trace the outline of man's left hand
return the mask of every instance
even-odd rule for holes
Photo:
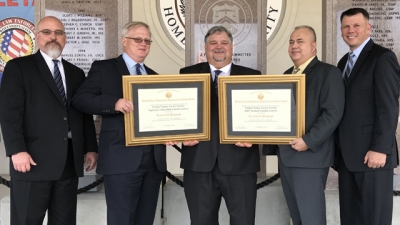
[[[302,138],[298,138],[298,139],[293,140],[289,142],[289,143],[293,149],[294,149],[300,152],[302,151],[306,151],[308,148],[307,144],[306,144]]]
[[[365,156],[364,159],[364,164],[367,164],[369,168],[373,168],[375,169],[384,167],[386,163],[386,159],[387,155],[384,153],[377,152],[370,150],[369,150]]]
[[[88,172],[92,170],[96,167],[97,163],[97,158],[98,156],[96,152],[87,152],[85,156],[84,165],[89,165],[86,169],[85,171]]]

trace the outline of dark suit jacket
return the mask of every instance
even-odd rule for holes
[[[98,115],[102,115],[102,122],[99,140],[99,150],[97,172],[104,175],[130,173],[136,171],[140,164],[142,157],[143,150],[145,146],[139,146],[125,147],[125,139],[124,114],[115,111],[115,104],[119,99],[123,97],[122,84],[122,75],[128,75],[130,74],[126,64],[121,55],[119,57],[111,59],[98,61],[94,61],[87,77],[73,98],[73,106],[87,113]],[[158,171],[166,171],[166,158],[165,145],[154,145],[154,153]],[[146,66],[145,67],[148,74],[155,74],[157,73]]]
[[[211,129],[211,137],[210,141],[203,141],[194,146],[182,146],[181,167],[182,169],[198,172],[210,172],[214,167],[217,161],[221,173],[227,175],[236,175],[254,173],[260,170],[259,154],[258,149],[258,145],[254,145],[250,148],[237,147],[233,144],[227,144],[221,145],[219,142],[219,128],[218,105],[218,99],[213,87],[211,87]],[[181,74],[201,73],[210,73],[210,68],[209,63],[200,63],[195,65],[183,68],[180,71]],[[254,75],[261,74],[259,70],[254,70],[249,68],[232,64],[230,75]]]
[[[32,167],[31,172],[23,173],[15,171],[10,161],[10,176],[15,179],[34,181],[57,180],[62,174],[67,156],[68,144],[68,122],[72,135],[72,139],[75,167],[78,176],[83,176],[83,161],[85,152],[97,152],[97,146],[94,125],[92,116],[81,112],[71,106],[72,96],[84,80],[85,76],[82,70],[62,59],[66,79],[68,108],[68,113],[64,106],[52,75],[40,51],[35,54],[11,60],[6,65],[0,91],[0,121],[4,138],[7,157],[20,152],[28,152],[37,165]]]
[[[338,125],[342,117],[344,108],[344,85],[341,76],[340,70],[334,66],[320,61],[315,57],[308,65],[303,72],[306,76],[306,97],[305,101],[306,105],[305,110],[306,132],[302,138],[309,148],[308,150],[301,152],[292,149],[290,145],[279,145],[279,156],[283,164],[288,167],[315,168],[324,168],[332,166],[334,161],[334,132]],[[276,147],[268,145],[263,147],[263,153],[267,154],[270,149]],[[283,73],[287,74],[291,74],[294,67],[292,67]]]
[[[371,39],[365,46],[359,56],[345,85],[346,95],[345,111],[341,122],[338,128],[338,132],[341,152],[347,167],[350,171],[355,172],[377,170],[369,168],[364,162],[365,154],[370,150],[387,154],[387,162],[383,169],[394,168],[398,164],[396,139],[395,134],[398,120],[399,110],[398,100],[399,96],[399,89],[400,71],[398,62],[394,53],[390,50],[375,44]],[[348,53],[338,62],[338,67],[343,71],[347,63]]]

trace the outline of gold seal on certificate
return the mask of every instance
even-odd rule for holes
[[[220,129],[220,142],[225,143],[248,142],[256,144],[281,144],[302,136],[305,130],[305,79],[304,75],[262,75],[260,76],[231,76],[219,77],[218,83],[219,97]]]
[[[209,140],[210,104],[209,98],[210,84],[210,74],[192,74],[190,75],[156,75],[134,76],[123,76],[123,86],[124,98],[133,102],[134,107],[134,111],[125,115],[126,146],[137,145],[160,144],[169,141],[179,141],[191,139],[202,140]]]

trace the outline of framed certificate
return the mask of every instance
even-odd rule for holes
[[[123,94],[124,98],[133,102],[134,110],[130,113],[124,114],[125,124],[125,130],[126,146],[142,145],[161,144],[170,141],[179,141],[195,139],[198,140],[210,140],[210,74],[191,74],[189,75],[167,75],[123,76]]]
[[[293,75],[262,75],[234,76],[220,76],[218,79],[219,101],[219,109],[220,143],[225,144],[240,142],[247,142],[255,144],[286,144],[292,140],[303,136],[305,132],[305,74]]]

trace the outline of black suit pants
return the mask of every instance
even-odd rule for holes
[[[138,169],[134,173],[121,174],[105,175],[104,180],[107,208],[107,225],[152,225],[154,220],[157,204],[160,185],[165,172],[158,171],[154,156],[153,147],[149,146],[143,151],[142,159]]]
[[[211,172],[195,172],[187,170],[184,171],[184,190],[190,214],[191,225],[218,225],[218,215],[222,197],[224,198],[230,217],[230,225],[254,225],[255,221],[255,213],[257,189],[256,187],[257,179],[256,173],[245,174],[241,175],[225,175],[221,173],[218,167],[217,163]]]
[[[28,181],[11,179],[10,202],[11,210],[11,225],[42,225],[47,209],[48,211],[48,225],[76,225],[76,219],[77,195],[78,179],[74,167],[72,147],[71,141],[69,141],[68,148],[68,155],[62,176],[57,181]]]
[[[378,169],[374,171],[364,172],[350,172],[347,168],[342,157],[340,157],[338,170],[339,176],[340,217],[342,225],[392,225],[393,200],[393,169]]]

